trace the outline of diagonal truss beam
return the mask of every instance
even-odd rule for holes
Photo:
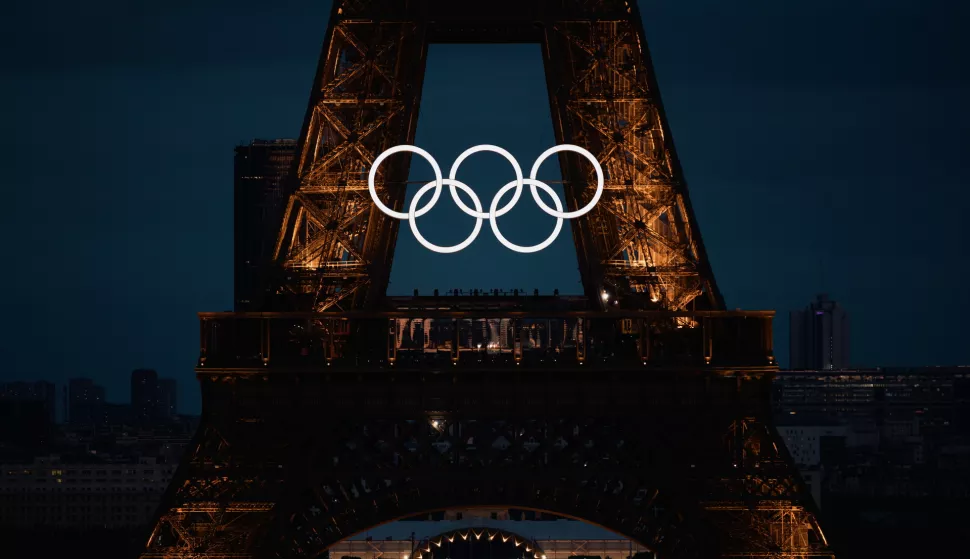
[[[611,0],[533,1],[521,13],[540,19],[545,67],[558,143],[580,144],[596,156],[607,174],[604,196],[592,213],[571,222],[584,286],[593,307],[603,305],[599,295],[604,288],[616,292],[623,307],[679,309],[723,307],[689,201],[663,110],[635,3]],[[413,142],[430,27],[461,27],[461,21],[503,21],[476,3],[457,5],[438,2],[393,2],[389,0],[360,0],[336,3],[300,139],[293,191],[280,232],[274,259],[287,279],[277,289],[289,301],[279,306],[321,311],[334,307],[350,309],[379,305],[385,294],[399,223],[375,210],[366,190],[366,176],[377,154],[395,145]],[[388,161],[377,173],[377,193],[390,208],[401,208],[410,158],[404,155]],[[560,156],[568,207],[574,209],[586,204],[593,170],[570,153]],[[521,24],[510,14],[506,23],[514,29]]]

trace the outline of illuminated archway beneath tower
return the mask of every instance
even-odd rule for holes
[[[418,515],[382,525],[338,542],[327,550],[331,558],[388,559],[567,559],[571,557],[609,558],[656,557],[649,549],[624,536],[596,525],[539,511],[481,508],[445,511]]]
[[[411,556],[415,559],[505,559],[540,559],[548,557],[537,542],[505,529],[471,528],[452,530],[418,543],[412,551]]]

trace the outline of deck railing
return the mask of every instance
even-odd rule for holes
[[[287,369],[310,370],[331,367],[387,367],[410,368],[465,367],[564,367],[731,368],[775,368],[771,331],[772,311],[747,311],[665,312],[660,311],[578,312],[455,311],[419,309],[387,312],[305,313],[201,313],[201,348],[198,369]]]

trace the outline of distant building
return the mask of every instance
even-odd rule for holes
[[[131,379],[131,409],[134,422],[146,423],[157,418],[160,399],[158,377],[156,371],[148,369],[139,369],[132,372]]]
[[[821,477],[819,470],[823,462],[823,456],[826,446],[833,446],[832,441],[836,441],[835,447],[845,447],[846,427],[838,425],[801,424],[789,421],[783,421],[777,428],[817,505],[821,507]]]
[[[139,369],[132,372],[131,381],[131,399],[130,412],[131,420],[136,424],[145,424],[153,422],[168,422],[174,420],[177,415],[177,381],[169,378],[159,378],[156,371],[148,369]],[[121,412],[120,408],[108,416],[110,424],[114,424]]]
[[[19,381],[17,382],[0,383],[0,401],[25,403],[30,402],[38,403],[51,424],[56,423],[56,388],[53,383],[45,381]]]
[[[138,420],[133,411],[134,407],[127,404],[109,403],[105,403],[100,409],[98,414],[94,419],[94,423],[98,426],[102,427],[124,425],[130,424],[134,420]]]
[[[818,296],[817,300],[803,310],[790,312],[790,368],[821,370],[841,369],[849,367],[849,325],[847,312],[824,294]]]
[[[30,463],[0,463],[0,525],[12,527],[30,527],[39,526],[76,529],[141,527],[151,524],[156,509],[175,469],[175,464],[158,464],[153,456],[116,463],[92,462],[62,462],[58,456],[36,458]]]
[[[175,379],[162,378],[158,380],[158,393],[159,397],[158,404],[158,408],[159,418],[169,420],[175,418],[177,414],[177,384]]]
[[[67,422],[75,425],[96,423],[98,418],[103,414],[103,407],[105,403],[105,387],[95,384],[93,380],[88,378],[75,378],[69,380],[68,389]]]
[[[823,498],[830,503],[843,499],[898,497],[925,499],[970,499],[970,483],[966,478],[966,467],[970,462],[970,447],[965,444],[970,418],[970,367],[924,367],[920,368],[895,368],[781,371],[775,378],[772,401],[777,429],[817,503],[821,506]]]
[[[234,177],[234,275],[235,295],[234,306],[237,311],[256,310],[260,308],[265,277],[265,265],[273,245],[285,198],[284,186],[296,152],[296,140],[280,139],[276,140],[255,140],[248,145],[237,146],[235,150]]]
[[[17,450],[30,452],[37,449],[45,448],[50,442],[54,429],[49,410],[45,402],[41,401],[6,399],[0,401],[0,448]]]

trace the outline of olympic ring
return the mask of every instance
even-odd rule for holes
[[[492,145],[480,145],[467,149],[455,161],[447,178],[443,178],[440,168],[434,158],[426,151],[415,146],[399,145],[386,150],[376,158],[368,176],[368,191],[377,208],[387,215],[402,220],[408,220],[411,230],[420,244],[431,251],[445,254],[459,252],[471,244],[480,233],[483,219],[488,219],[493,233],[502,245],[515,252],[524,253],[538,252],[548,247],[558,236],[562,228],[563,220],[580,217],[591,211],[601,197],[604,189],[604,175],[601,165],[589,151],[576,145],[562,144],[551,148],[542,153],[533,165],[529,178],[525,178],[517,161],[506,149]],[[388,156],[402,152],[410,152],[421,156],[431,164],[436,179],[422,186],[414,196],[406,213],[394,211],[378,199],[374,180],[378,167]],[[593,164],[597,178],[596,191],[588,204],[576,211],[564,212],[562,202],[551,187],[536,178],[540,166],[550,156],[561,151],[568,151],[580,154]],[[508,241],[499,230],[496,218],[508,213],[518,201],[524,184],[529,184],[533,198],[543,212],[557,219],[556,225],[551,235],[539,244],[531,246],[521,246]],[[416,219],[430,211],[438,201],[443,185],[447,185],[454,201],[462,212],[476,219],[476,224],[471,234],[459,244],[448,247],[436,246],[423,237],[417,228]],[[487,213],[483,212],[481,201],[470,187],[456,179],[459,166],[467,157],[482,151],[489,151],[501,155],[512,164],[516,178],[501,188],[492,199]],[[550,208],[538,193],[540,188],[552,197],[556,209]],[[512,199],[500,209],[496,208],[503,197],[510,189],[515,189]],[[417,206],[421,198],[431,189],[435,189],[429,202],[418,210]],[[459,188],[471,197],[475,209],[468,207],[458,194]]]
[[[479,145],[468,149],[460,155],[455,161],[448,177],[453,180],[456,178],[457,172],[460,165],[468,156],[481,151],[490,151],[498,153],[507,159],[512,165],[516,175],[516,191],[512,199],[509,203],[496,213],[496,217],[501,216],[511,210],[521,196],[523,176],[521,168],[512,154],[500,147],[491,145]],[[453,185],[451,187],[451,194],[457,205],[468,215],[474,217],[489,218],[489,215],[479,212],[474,212],[463,203]]]
[[[591,211],[602,195],[604,188],[604,176],[601,165],[590,152],[578,146],[567,144],[563,144],[548,149],[537,158],[530,173],[530,178],[535,179],[542,162],[551,155],[560,151],[569,151],[579,153],[591,161],[595,169],[597,177],[597,188],[590,202],[582,208],[573,212],[562,213],[561,209],[557,211],[550,209],[539,196],[536,188],[537,184],[532,184],[531,189],[534,199],[541,209],[553,217],[568,219],[579,217]]]
[[[457,245],[450,247],[440,247],[429,242],[421,235],[417,227],[415,219],[418,215],[415,209],[420,198],[431,188],[436,188],[436,194],[440,192],[440,188],[435,181],[431,181],[422,187],[415,195],[411,202],[408,213],[406,215],[415,238],[424,246],[432,251],[445,254],[458,252],[472,243],[480,232],[483,218],[476,216],[476,224],[470,236]],[[472,189],[463,183],[452,179],[442,179],[442,182],[447,184],[453,189],[457,186],[470,195],[477,211],[481,215],[482,203]],[[484,214],[487,219],[489,214]]]
[[[511,188],[518,186],[516,181],[512,181],[499,190],[493,198],[488,216],[493,233],[502,244],[511,250],[522,253],[532,253],[541,251],[550,245],[557,237],[562,227],[563,221],[563,217],[557,217],[557,222],[553,232],[546,240],[536,245],[529,247],[523,247],[510,242],[500,232],[496,220],[491,217],[497,214],[495,209],[502,195]],[[531,186],[534,193],[536,187],[543,188],[553,199],[558,211],[561,212],[563,208],[562,204],[558,196],[553,189],[544,183],[532,178],[522,180]],[[517,192],[521,190],[520,186]]]
[[[442,175],[439,167],[435,159],[426,151],[414,146],[400,145],[388,149],[377,157],[369,173],[368,180],[368,185],[371,198],[382,212],[389,216],[401,220],[410,218],[408,214],[394,211],[381,202],[377,196],[374,181],[378,167],[384,159],[393,154],[401,152],[412,152],[421,156],[430,163],[433,169],[435,176],[437,188],[429,203],[415,214],[415,216],[421,216],[427,213],[436,203],[441,192]]]

